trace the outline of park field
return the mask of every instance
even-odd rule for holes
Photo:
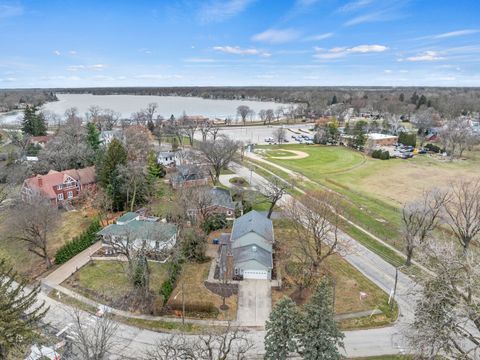
[[[310,145],[283,145],[281,146],[260,146],[254,151],[269,161],[302,175],[312,181],[302,180],[297,184],[305,190],[323,189],[328,188],[342,195],[346,216],[350,219],[397,248],[403,251],[399,235],[400,233],[401,209],[405,203],[419,198],[424,191],[435,187],[440,188],[448,187],[450,183],[456,180],[472,178],[480,176],[480,152],[476,151],[466,153],[465,159],[451,161],[428,155],[420,155],[408,160],[397,159],[383,160],[374,159],[354,150],[345,147]],[[281,159],[294,154],[288,150],[305,153],[309,156],[295,159],[289,158]],[[266,165],[271,171],[273,166]]]

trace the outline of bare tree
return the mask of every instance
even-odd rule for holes
[[[183,334],[177,335],[175,337],[160,340],[147,354],[147,360],[192,360],[196,359],[209,360],[230,360],[228,359],[244,360],[248,358],[247,354],[254,344],[249,340],[245,331],[238,328],[234,328],[229,323],[225,329],[213,329],[201,335],[197,338],[189,338]]]
[[[115,344],[114,339],[118,331],[118,324],[114,322],[110,314],[106,313],[101,317],[96,317],[88,315],[80,310],[72,308],[70,315],[72,322],[72,329],[75,334],[73,338],[72,345],[82,360],[106,360],[110,354],[114,351]]]
[[[243,105],[241,105],[237,107],[237,115],[240,116],[243,123],[245,126],[247,117],[250,114],[251,110],[249,106]]]
[[[418,112],[414,115],[411,121],[413,125],[415,125],[418,130],[420,137],[420,142],[422,147],[425,140],[425,135],[426,131],[433,127],[435,124],[434,118],[436,115],[435,110],[431,108],[425,108]]]
[[[268,211],[267,218],[271,217],[273,210],[275,206],[278,202],[289,190],[293,188],[292,184],[276,176],[272,176],[267,179],[267,183],[263,186],[258,186],[258,191],[262,193],[267,199],[271,203]]]
[[[210,128],[210,133],[212,137],[212,140],[215,141],[217,137],[218,133],[220,129],[220,127],[216,126],[212,126],[211,130]]]
[[[429,235],[437,226],[441,217],[443,208],[448,199],[448,192],[435,189],[425,193],[422,200],[413,202],[406,204],[402,211],[403,230],[403,234],[405,241],[407,259],[406,260],[406,265],[410,267],[414,250],[419,245],[423,244]]]
[[[392,114],[389,113],[385,114],[385,117],[389,126],[389,128],[392,134],[397,135],[398,135],[399,131],[401,127],[402,126],[400,117],[395,114]]]
[[[271,123],[275,117],[274,111],[271,109],[267,109],[265,113],[265,120],[269,123],[267,124],[271,124]]]
[[[182,122],[181,126],[184,134],[188,137],[190,145],[193,147],[194,143],[194,138],[196,131],[197,133],[198,126],[197,122],[193,119],[189,119],[188,117],[184,117],[182,121]]]
[[[211,207],[213,203],[213,199],[212,195],[211,188],[207,186],[201,186],[197,187],[181,187],[178,192],[177,203],[181,208],[181,212],[189,217],[192,221],[196,222],[198,221],[202,222],[210,215]]]
[[[49,255],[49,240],[50,236],[54,231],[58,223],[59,215],[57,208],[48,201],[37,195],[33,195],[28,202],[19,202],[15,207],[9,222],[10,233],[12,238],[24,242],[28,247],[29,251],[43,259],[47,268],[51,268],[52,264]]]
[[[292,226],[298,237],[303,241],[298,241],[296,246],[295,257],[301,265],[298,270],[308,272],[303,279],[308,279],[319,274],[320,268],[324,260],[338,251],[339,241],[339,234],[338,227],[340,222],[339,209],[335,195],[325,192],[311,192],[301,197],[300,201],[294,199],[286,207],[286,215],[292,222]],[[301,297],[302,296],[303,285],[300,289]]]
[[[475,240],[480,233],[480,177],[473,180],[465,180],[454,183],[451,186],[449,202],[448,200],[445,205],[446,220],[453,233],[463,248],[465,254],[468,252],[471,242]]]
[[[480,259],[477,252],[472,251],[466,254],[459,252],[457,246],[446,239],[442,241],[436,241],[432,239],[426,242],[419,253],[423,262],[431,263],[432,276],[420,277],[422,287],[415,289],[417,297],[415,308],[415,319],[405,331],[405,336],[412,351],[422,355],[426,358],[433,359],[439,356],[457,359],[478,359],[480,355],[480,314],[479,310],[480,288]]]
[[[273,132],[273,137],[276,142],[280,144],[281,144],[285,141],[286,137],[286,129],[282,127],[277,127],[279,128],[275,128]]]
[[[226,168],[236,153],[240,148],[242,146],[240,142],[232,140],[226,136],[221,136],[215,141],[208,141],[200,143],[198,147],[200,154],[200,161],[208,165],[210,169],[210,175],[215,186],[218,182],[222,169]]]
[[[267,119],[267,111],[263,109],[259,111],[258,114],[260,118],[260,119],[263,123],[265,126]]]
[[[207,139],[208,134],[211,132],[213,126],[212,122],[208,119],[207,119],[200,121],[198,125],[198,129],[199,129],[202,135],[202,141],[206,141]]]
[[[278,107],[275,111],[275,117],[277,122],[281,121],[280,120],[284,115],[284,109],[282,107]]]

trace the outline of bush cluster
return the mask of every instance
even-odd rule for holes
[[[210,215],[205,219],[205,220],[202,225],[202,229],[208,234],[212,232],[217,230],[224,229],[227,225],[227,219],[225,214],[223,213],[215,213]]]
[[[406,146],[411,146],[415,147],[416,145],[416,135],[415,133],[411,133],[401,132],[398,137],[398,143],[402,144]]]
[[[218,315],[218,309],[214,304],[210,302],[193,301],[185,302],[185,311],[191,313],[207,313],[215,316]],[[169,303],[169,308],[172,310],[183,311],[183,306],[182,301],[176,300]]]
[[[181,272],[182,268],[182,263],[179,261],[174,261],[169,263],[168,272],[169,278],[165,281],[162,284],[159,292],[162,297],[164,306],[167,303],[174,289],[176,281]]]
[[[101,228],[99,219],[94,219],[87,229],[78,236],[69,241],[59,248],[55,255],[55,264],[62,264],[66,262],[82,251],[86,249],[95,243],[97,239],[97,233]]]
[[[375,149],[372,153],[372,158],[375,158],[383,160],[388,160],[390,159],[390,155],[388,151],[384,151],[380,149],[376,150]]]
[[[425,149],[432,152],[437,153],[443,152],[441,148],[439,146],[429,143],[424,146]]]

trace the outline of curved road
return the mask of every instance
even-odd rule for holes
[[[400,309],[399,319],[394,326],[367,330],[345,331],[345,341],[346,356],[352,357],[371,356],[389,354],[397,354],[405,352],[401,336],[402,327],[413,319],[413,311],[414,297],[410,292],[416,284],[403,273],[399,273],[396,299]],[[350,263],[364,275],[386,292],[390,293],[394,283],[395,275],[395,268],[377,255],[358,243],[347,235],[342,233],[342,237],[351,244],[345,258]],[[116,348],[114,353],[129,358],[140,358],[150,346],[154,345],[159,338],[170,338],[170,334],[162,333],[141,329],[119,323],[118,331],[115,337]],[[43,300],[51,307],[44,319],[57,329],[62,329],[72,322],[69,313],[69,307],[41,293],[38,300]],[[262,359],[264,331],[250,330],[248,336],[254,345],[249,355],[250,359]],[[246,179],[251,179],[251,185],[256,186],[265,184],[266,180],[262,177],[246,168],[237,164],[232,164],[232,170]],[[285,196],[282,202],[289,201],[289,196]],[[118,357],[112,355],[112,360]]]

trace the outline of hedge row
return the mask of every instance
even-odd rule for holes
[[[168,274],[169,272],[169,278],[165,281],[162,284],[159,292],[162,297],[164,306],[167,303],[174,289],[176,281],[181,272],[182,268],[182,262],[169,262]]]
[[[411,146],[415,147],[416,145],[416,134],[412,133],[401,132],[398,137],[398,143],[402,144],[406,146]]]
[[[384,151],[379,149],[380,150],[374,150],[372,153],[372,158],[378,158],[376,159],[386,160],[390,159],[390,155],[388,151]]]
[[[210,302],[205,302],[195,301],[191,302],[185,302],[185,311],[191,313],[206,313],[216,315],[218,314],[218,309],[214,304]],[[169,307],[171,310],[182,311],[183,309],[183,305],[181,301],[177,299],[177,300],[173,301],[169,303]]]
[[[69,241],[65,244],[56,252],[55,257],[55,264],[62,264],[66,262],[82,251],[94,244],[97,239],[97,233],[101,228],[100,222],[98,219],[94,219],[88,227],[83,233]]]

